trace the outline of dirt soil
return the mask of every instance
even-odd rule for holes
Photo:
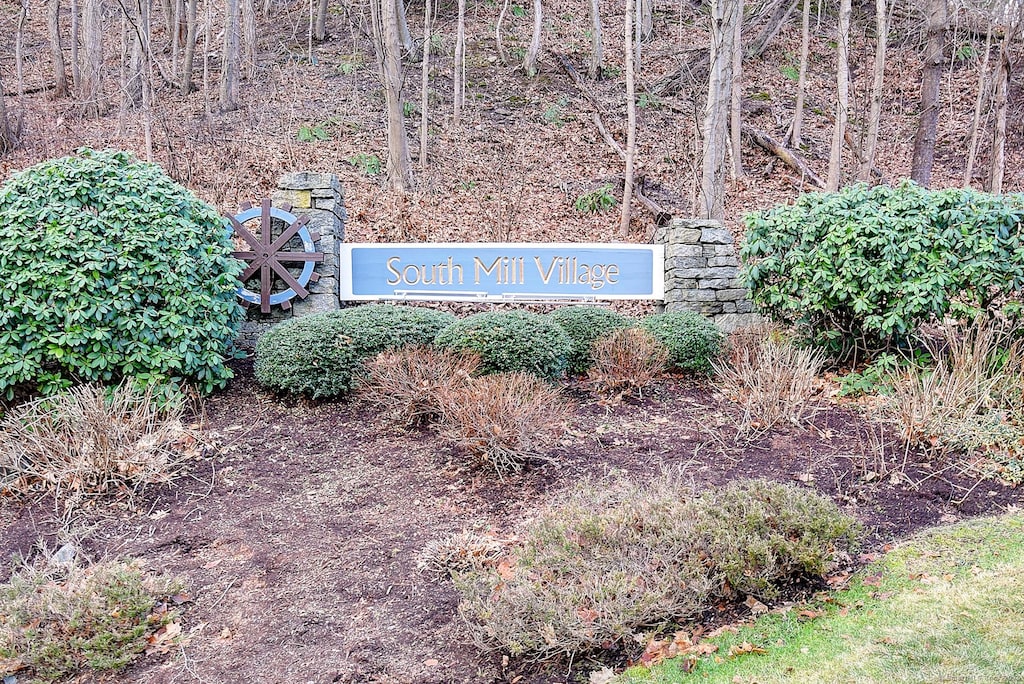
[[[511,531],[547,498],[581,479],[623,473],[642,479],[668,469],[682,469],[698,488],[739,478],[766,477],[814,488],[831,497],[870,527],[869,552],[923,527],[1021,504],[1023,492],[910,457],[904,477],[865,484],[862,474],[875,429],[857,410],[824,401],[807,427],[777,430],[756,438],[737,438],[738,408],[706,386],[682,379],[665,380],[640,400],[608,406],[576,390],[577,411],[551,462],[502,481],[489,473],[465,471],[432,432],[397,428],[364,402],[321,403],[282,401],[256,387],[246,362],[229,390],[206,401],[203,433],[209,446],[203,458],[190,462],[175,483],[150,491],[136,513],[105,505],[86,514],[84,551],[91,559],[136,557],[155,570],[184,578],[194,599],[183,617],[190,644],[170,658],[148,657],[115,680],[126,682],[388,682],[397,683],[578,681],[564,671],[539,673],[480,654],[460,636],[456,594],[450,584],[431,579],[417,569],[417,555],[428,542],[466,529]],[[0,555],[34,555],[40,538],[55,543],[52,509],[45,501],[27,505],[0,502]],[[887,459],[902,462],[903,451],[894,450]]]

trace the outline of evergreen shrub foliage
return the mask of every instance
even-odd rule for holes
[[[675,478],[662,477],[643,482],[587,483],[572,490],[527,522],[499,560],[448,569],[462,596],[459,609],[479,647],[533,659],[569,657],[610,648],[639,649],[650,640],[650,631],[697,618],[726,600],[742,599],[742,592],[769,598],[791,582],[821,577],[854,548],[862,526],[816,492],[761,480],[741,482],[698,494]]]
[[[709,373],[712,369],[712,362],[722,351],[724,335],[710,319],[695,312],[669,312],[644,317],[640,322],[640,327],[650,333],[669,349],[669,367],[676,370],[700,373]]]
[[[483,373],[526,372],[540,377],[554,379],[565,373],[573,345],[572,340],[559,324],[546,316],[522,311],[480,313],[460,320],[440,332],[434,344],[441,348],[478,354],[482,360],[480,369]]]
[[[171,180],[157,165],[139,162],[126,152],[81,150],[74,156],[47,161],[16,174],[0,188],[0,270],[4,281],[0,290],[0,390],[10,398],[19,389],[50,394],[78,382],[114,383],[131,376],[144,385],[191,380],[207,392],[224,385],[232,372],[224,365],[243,313],[235,295],[242,264],[230,256],[232,246],[217,211]]]
[[[810,339],[841,356],[884,348],[905,340],[923,321],[950,316],[967,321],[1024,291],[1024,195],[997,196],[966,189],[928,190],[908,181],[896,187],[855,185],[837,192],[803,194],[794,204],[746,215],[747,234],[741,249],[745,278],[760,309],[779,323],[799,325]]]
[[[380,304],[370,304],[298,318],[279,324],[261,337],[256,347],[254,368],[257,381],[268,388],[286,393],[303,394],[314,399],[339,397],[353,390],[362,375],[364,362],[382,351],[414,345],[429,345],[438,333],[457,319],[452,314],[425,308]]]
[[[591,306],[569,306],[558,308],[548,315],[562,327],[572,341],[573,347],[568,359],[568,373],[578,375],[586,373],[593,363],[592,349],[595,342],[617,330],[631,327],[635,324],[634,320],[603,307]]]

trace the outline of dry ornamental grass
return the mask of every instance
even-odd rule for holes
[[[442,415],[441,397],[465,387],[480,365],[480,357],[476,355],[416,346],[382,352],[366,365],[368,376],[363,385],[363,395],[371,401],[381,406],[386,412],[409,425],[419,425],[435,421]]]
[[[491,468],[501,476],[520,471],[528,460],[542,458],[545,448],[561,427],[567,416],[567,405],[557,388],[528,373],[517,372],[489,375],[474,379],[463,387],[442,392],[442,400],[444,417],[440,428],[443,436],[476,465]]]
[[[588,379],[600,394],[624,396],[635,391],[639,397],[643,389],[660,376],[666,369],[670,356],[668,348],[647,331],[639,328],[624,328],[613,332],[596,342],[592,350],[593,363],[588,372]]]
[[[68,514],[86,497],[115,493],[127,497],[130,506],[134,497],[145,485],[169,480],[178,465],[196,446],[195,440],[183,423],[184,408],[182,401],[172,401],[158,407],[152,389],[139,390],[126,382],[109,393],[102,386],[88,385],[72,389],[65,393],[32,401],[13,409],[0,423],[0,485],[16,493],[51,490]]]

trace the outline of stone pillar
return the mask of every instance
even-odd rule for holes
[[[295,317],[339,309],[339,270],[340,246],[344,239],[345,210],[342,191],[338,177],[333,174],[309,172],[290,172],[282,175],[271,197],[274,207],[281,208],[287,203],[291,205],[290,212],[297,217],[309,216],[308,229],[320,235],[316,245],[318,250],[324,254],[324,260],[314,268],[320,279],[307,285],[310,294],[304,299],[292,298],[289,311],[274,305],[270,314],[261,314],[258,306],[249,308],[237,343],[244,349],[252,349],[260,336],[276,323]]]
[[[695,311],[712,319],[719,327],[728,332],[758,323],[762,319],[754,311],[748,292],[738,278],[740,263],[735,250],[731,233],[720,222],[711,220],[673,219],[669,224],[659,228],[654,237],[654,243],[665,245],[665,294],[664,311]]]

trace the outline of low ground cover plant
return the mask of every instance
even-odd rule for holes
[[[640,327],[647,331],[668,348],[670,369],[703,374],[712,372],[712,362],[721,352],[724,340],[724,335],[711,320],[695,312],[669,312],[643,317],[640,322]]]
[[[693,619],[715,603],[746,589],[767,598],[793,581],[819,578],[854,545],[861,527],[828,500],[811,491],[764,481],[747,481],[699,494],[675,478],[661,477],[649,482],[588,483],[566,494],[525,525],[501,561],[466,570],[453,569],[452,576],[462,596],[459,609],[479,647],[499,651],[532,659],[547,659],[611,649],[632,649],[637,634]]]
[[[243,264],[231,257],[232,248],[219,213],[170,179],[157,165],[139,162],[126,152],[81,150],[74,156],[48,161],[14,175],[0,190],[0,270],[4,275],[4,287],[0,289],[0,393],[11,399],[18,392],[51,394],[81,382],[115,383],[128,376],[143,384],[193,382],[206,393],[224,385],[232,375],[226,364],[243,313],[235,294]]]
[[[572,341],[572,350],[568,357],[567,372],[571,375],[581,375],[586,373],[593,363],[592,349],[596,342],[616,330],[632,327],[636,322],[630,318],[603,307],[591,306],[567,306],[555,309],[549,315],[568,335]]]
[[[0,420],[0,486],[8,491],[23,494],[36,491],[50,491],[67,513],[87,497],[109,495],[124,497],[131,507],[136,494],[149,484],[168,481],[183,460],[196,451],[196,440],[184,424],[185,406],[181,399],[156,402],[153,387],[139,389],[128,381],[112,390],[96,385],[86,385],[20,405],[9,412]]]
[[[455,447],[456,453],[468,459],[470,465],[495,471],[500,476],[518,472],[531,460],[543,459],[547,448],[560,431],[567,416],[568,403],[562,398],[559,389],[529,373],[511,372],[481,376],[459,386],[447,388],[441,393],[442,419],[439,427],[442,437]]]
[[[825,362],[821,351],[799,347],[781,331],[765,328],[755,328],[744,333],[734,334],[730,341],[728,354],[713,362],[717,380],[726,395],[738,401],[744,408],[744,415],[740,423],[740,430],[768,430],[783,421],[798,425],[810,408],[812,398],[817,391],[817,376]]]
[[[414,345],[429,345],[438,333],[456,320],[452,314],[427,308],[380,304],[371,304],[292,319],[274,327],[260,338],[255,351],[254,371],[257,381],[264,386],[277,391],[305,395],[313,399],[339,398],[355,389],[362,374],[364,363],[382,351]]]
[[[1024,195],[992,195],[967,189],[928,190],[908,181],[896,187],[856,185],[831,193],[807,193],[789,205],[745,216],[747,233],[740,251],[752,297],[761,310],[779,323],[798,326],[808,338],[843,359],[904,345],[922,323],[948,316],[967,322],[1024,293]]]
[[[440,348],[480,355],[482,373],[526,372],[542,378],[555,379],[563,376],[573,349],[573,341],[560,325],[548,317],[524,311],[480,313],[457,321],[440,332],[433,343]]]
[[[588,371],[588,380],[599,394],[620,396],[635,393],[639,396],[648,385],[663,374],[668,365],[669,349],[647,331],[639,328],[623,328],[615,330],[593,344],[591,366]]]
[[[406,348],[381,352],[366,365],[367,374],[362,389],[363,396],[384,409],[387,413],[406,425],[423,425],[436,422],[444,415],[443,398],[465,388],[479,368],[480,362],[479,356],[420,346],[411,346]]]
[[[24,566],[15,570],[7,582],[0,584],[0,676],[10,676],[18,681],[47,682],[61,681],[86,671],[106,672],[123,669],[151,646],[180,633],[180,626],[174,623],[179,613],[170,607],[181,588],[178,582],[151,576],[135,564],[113,561],[85,568],[63,565]]]
[[[1024,607],[1024,520],[1018,512],[992,518],[978,519],[918,534],[854,575],[844,589],[787,610],[769,612],[749,624],[685,649],[683,654],[652,667],[633,667],[613,681],[617,684],[672,684],[690,680],[720,684],[739,682],[778,684],[795,681],[884,683],[891,682],[1017,682],[1024,671],[1024,640],[1019,626]]]

